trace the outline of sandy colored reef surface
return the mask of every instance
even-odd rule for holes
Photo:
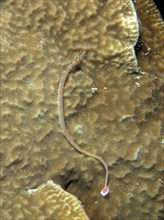
[[[96,220],[163,220],[163,200],[164,194],[163,190],[164,180],[162,176],[164,165],[162,161],[164,142],[164,23],[157,9],[152,0],[134,0],[134,4],[129,0],[0,0],[0,30],[1,106],[1,144],[0,148],[1,174],[1,201],[0,220]],[[86,54],[78,68],[70,74],[65,87],[64,99],[66,124],[71,135],[81,148],[100,156],[105,160],[109,168],[109,181],[110,195],[105,198],[99,195],[104,183],[104,169],[99,161],[89,158],[73,149],[64,137],[59,126],[57,97],[59,80],[64,71],[76,55],[86,50]]]

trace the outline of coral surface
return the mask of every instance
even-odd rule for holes
[[[162,162],[164,139],[164,115],[163,111],[164,89],[164,59],[163,36],[164,23],[152,0],[134,0],[134,4],[129,0],[66,0],[43,0],[31,1],[21,0],[0,1],[1,55],[1,146],[0,150],[1,168],[1,212],[4,220],[31,219],[31,215],[36,219],[59,219],[60,212],[65,220],[68,213],[80,220],[88,219],[78,200],[74,199],[68,192],[77,197],[82,203],[87,214],[91,220],[104,220],[119,219],[134,220],[149,219],[153,220],[162,218],[162,187],[164,183],[162,176],[163,166]],[[83,51],[87,52],[79,68],[70,75],[65,86],[64,102],[65,108],[65,117],[68,130],[79,146],[102,157],[108,163],[110,178],[109,185],[111,193],[109,197],[103,198],[99,193],[104,183],[104,169],[98,161],[80,154],[71,147],[62,134],[58,121],[57,98],[58,85],[60,77],[75,55]],[[65,195],[72,197],[78,207],[71,206],[71,201],[63,199]],[[49,182],[45,184],[49,179],[62,186],[65,191],[56,185]],[[39,189],[30,195],[26,193],[30,189]],[[57,197],[62,202],[56,205]],[[86,217],[79,217],[79,213]]]
[[[39,186],[39,187],[35,189],[31,189],[27,190],[27,194],[22,195],[22,198],[19,197],[19,202],[17,202],[18,200],[17,195],[15,199],[15,203],[13,206],[13,210],[18,208],[18,206],[22,206],[21,210],[19,210],[19,216],[23,217],[24,213],[28,213],[29,214],[25,216],[32,220],[35,212],[35,219],[43,219],[43,218],[47,219],[74,220],[88,220],[88,218],[85,213],[80,203],[77,199],[76,197],[65,191],[58,185],[53,183],[53,181],[49,181],[45,184],[43,184]],[[18,213],[17,216],[13,216],[14,219],[18,219]],[[27,200],[27,203],[22,203],[23,200]]]

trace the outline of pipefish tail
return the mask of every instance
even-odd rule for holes
[[[81,53],[80,52],[79,56],[75,56],[70,64],[68,65],[60,79],[58,91],[58,106],[59,122],[62,132],[67,140],[72,146],[75,149],[79,152],[85,155],[93,158],[101,162],[102,165],[104,166],[106,175],[105,176],[105,183],[103,188],[100,193],[102,196],[106,196],[109,192],[109,189],[107,185],[108,183],[108,175],[109,177],[108,171],[108,167],[105,161],[100,157],[96,155],[86,151],[81,148],[76,144],[71,136],[68,131],[65,123],[64,116],[64,97],[63,99],[64,91],[64,86],[67,78],[70,72],[71,72],[80,64],[86,53],[85,51]]]

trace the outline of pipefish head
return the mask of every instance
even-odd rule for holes
[[[78,68],[79,68],[79,66],[82,60],[85,55],[86,52],[85,51],[83,52],[78,56],[76,56],[73,58],[72,65],[72,70],[74,70]]]
[[[86,51],[82,52],[79,56],[75,56],[72,63],[73,63],[74,66],[78,67],[80,64],[86,53]]]

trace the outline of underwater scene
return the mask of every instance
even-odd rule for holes
[[[0,155],[1,167],[0,220],[160,220],[164,219],[164,178],[163,174],[164,164],[164,22],[159,10],[153,0],[0,0],[0,30],[1,106],[1,138]]]

